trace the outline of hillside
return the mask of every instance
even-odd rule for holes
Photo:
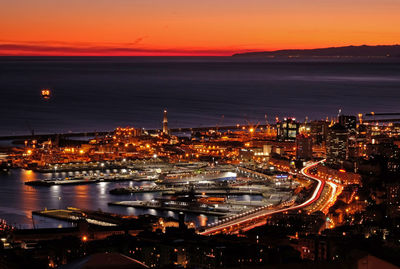
[[[234,54],[233,57],[257,57],[280,58],[312,58],[351,57],[400,57],[400,45],[387,45],[371,46],[364,45],[360,46],[356,46],[334,47],[327,48],[307,49],[296,49],[280,50],[272,51],[254,52],[242,53]]]

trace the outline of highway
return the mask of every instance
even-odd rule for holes
[[[338,195],[342,192],[343,188],[342,186],[334,182],[330,181],[325,181],[324,179],[325,182],[326,192],[321,196],[319,200],[310,207],[306,208],[308,211],[313,212],[320,211],[326,214],[328,213],[329,209],[336,201]],[[304,176],[314,180],[320,180],[318,177],[314,176],[309,173],[309,170],[314,167],[320,163],[324,162],[325,160],[322,161],[306,167],[301,170],[301,174]]]
[[[325,213],[336,200],[340,189],[337,184],[320,179],[310,174],[309,170],[325,160],[311,164],[308,166],[303,168],[300,172],[302,175],[317,182],[317,186],[309,199],[298,205],[294,205],[279,209],[272,209],[267,206],[261,207],[235,215],[218,221],[207,226],[204,230],[198,233],[202,235],[208,235],[220,233],[233,233],[241,230],[245,231],[266,224],[266,217],[278,213],[285,212],[291,210],[297,210],[308,207],[314,203],[318,202],[318,206],[309,211],[314,212],[320,210]],[[325,187],[329,190],[321,197],[321,195]],[[318,200],[322,197],[322,201]]]

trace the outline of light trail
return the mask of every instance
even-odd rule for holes
[[[270,211],[265,211],[269,209],[266,207],[264,207],[259,210],[253,210],[248,212],[242,213],[232,217],[226,218],[229,220],[225,223],[217,224],[216,226],[207,228],[198,234],[207,235],[223,231],[235,226],[239,226],[247,222],[256,221],[260,221],[257,223],[253,223],[249,226],[241,228],[244,230],[248,230],[266,223],[264,217],[274,214],[303,208],[313,203],[319,199],[323,190],[325,186],[325,180],[322,180],[309,174],[308,173],[308,169],[312,168],[325,161],[323,160],[312,164],[302,169],[300,173],[306,177],[314,180],[317,182],[317,186],[314,191],[311,197],[307,200],[301,204],[281,209]]]
[[[341,192],[343,188],[343,187],[335,183],[330,181],[326,181],[326,184],[329,185],[330,189],[330,196],[328,200],[318,208],[320,209],[314,211],[320,211],[326,214],[328,213],[329,209],[335,202],[337,198],[337,197]],[[317,180],[318,178],[308,173],[309,169],[325,161],[326,160],[323,160],[319,162],[310,166],[306,167],[301,170],[301,173],[305,176],[312,179]]]

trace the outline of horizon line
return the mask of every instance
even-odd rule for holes
[[[203,48],[199,47],[183,48],[150,48],[135,46],[130,46],[126,44],[117,44],[95,43],[87,44],[89,43],[47,42],[34,42],[8,41],[0,40],[0,57],[9,56],[34,57],[99,57],[229,57],[237,54],[259,52],[272,52],[288,50],[313,50],[331,48],[373,46],[373,47],[382,46],[398,46],[398,44],[386,45],[368,45],[364,44],[358,45],[349,44],[324,46],[316,46],[308,47],[300,46],[297,48],[267,48],[263,49],[259,48],[241,48],[238,46],[215,48]]]

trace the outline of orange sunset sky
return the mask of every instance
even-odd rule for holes
[[[229,55],[236,52],[298,48],[309,48],[366,44],[371,45],[383,44],[388,45],[400,43],[400,0],[237,0],[49,0],[0,0],[0,55]]]

